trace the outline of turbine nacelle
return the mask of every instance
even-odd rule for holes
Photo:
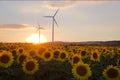
[[[37,28],[36,32],[42,29],[42,30],[46,30],[42,27],[38,28]]]

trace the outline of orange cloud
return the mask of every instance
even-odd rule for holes
[[[106,1],[102,0],[90,0],[86,1],[72,0],[60,0],[58,1],[46,1],[45,4],[46,2],[46,7],[54,9],[59,8],[65,9],[68,8],[73,7],[79,5],[85,5],[83,4],[88,5],[92,5],[96,4],[94,5],[100,4]]]
[[[0,24],[0,29],[21,29],[31,27],[29,25],[25,24]]]
[[[54,8],[57,9],[55,8],[60,8],[65,9],[63,8],[75,7],[73,6],[77,5],[78,1],[74,0],[60,0],[58,1],[46,1],[45,4],[46,2],[46,7],[54,9]]]

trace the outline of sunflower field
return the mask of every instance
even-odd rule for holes
[[[4,44],[0,44],[0,80],[120,80],[120,47],[96,46],[50,46],[46,45],[28,44],[6,44],[2,43]]]

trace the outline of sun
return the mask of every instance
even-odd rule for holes
[[[33,43],[38,44],[39,42],[39,34],[32,34],[25,40],[29,43]],[[41,34],[40,37],[40,43],[44,43],[48,41],[47,40],[45,36]]]

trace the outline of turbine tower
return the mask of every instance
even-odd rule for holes
[[[43,16],[47,18],[52,18],[52,47],[54,44],[54,22],[58,27],[57,21],[55,19],[56,14],[58,13],[59,9],[57,9],[53,16]]]
[[[38,27],[35,28],[37,28],[36,33],[38,30],[39,34],[39,45],[40,43],[40,34],[41,30],[40,32],[41,28],[43,30],[45,28],[41,27],[40,26],[39,22],[37,23]]]

